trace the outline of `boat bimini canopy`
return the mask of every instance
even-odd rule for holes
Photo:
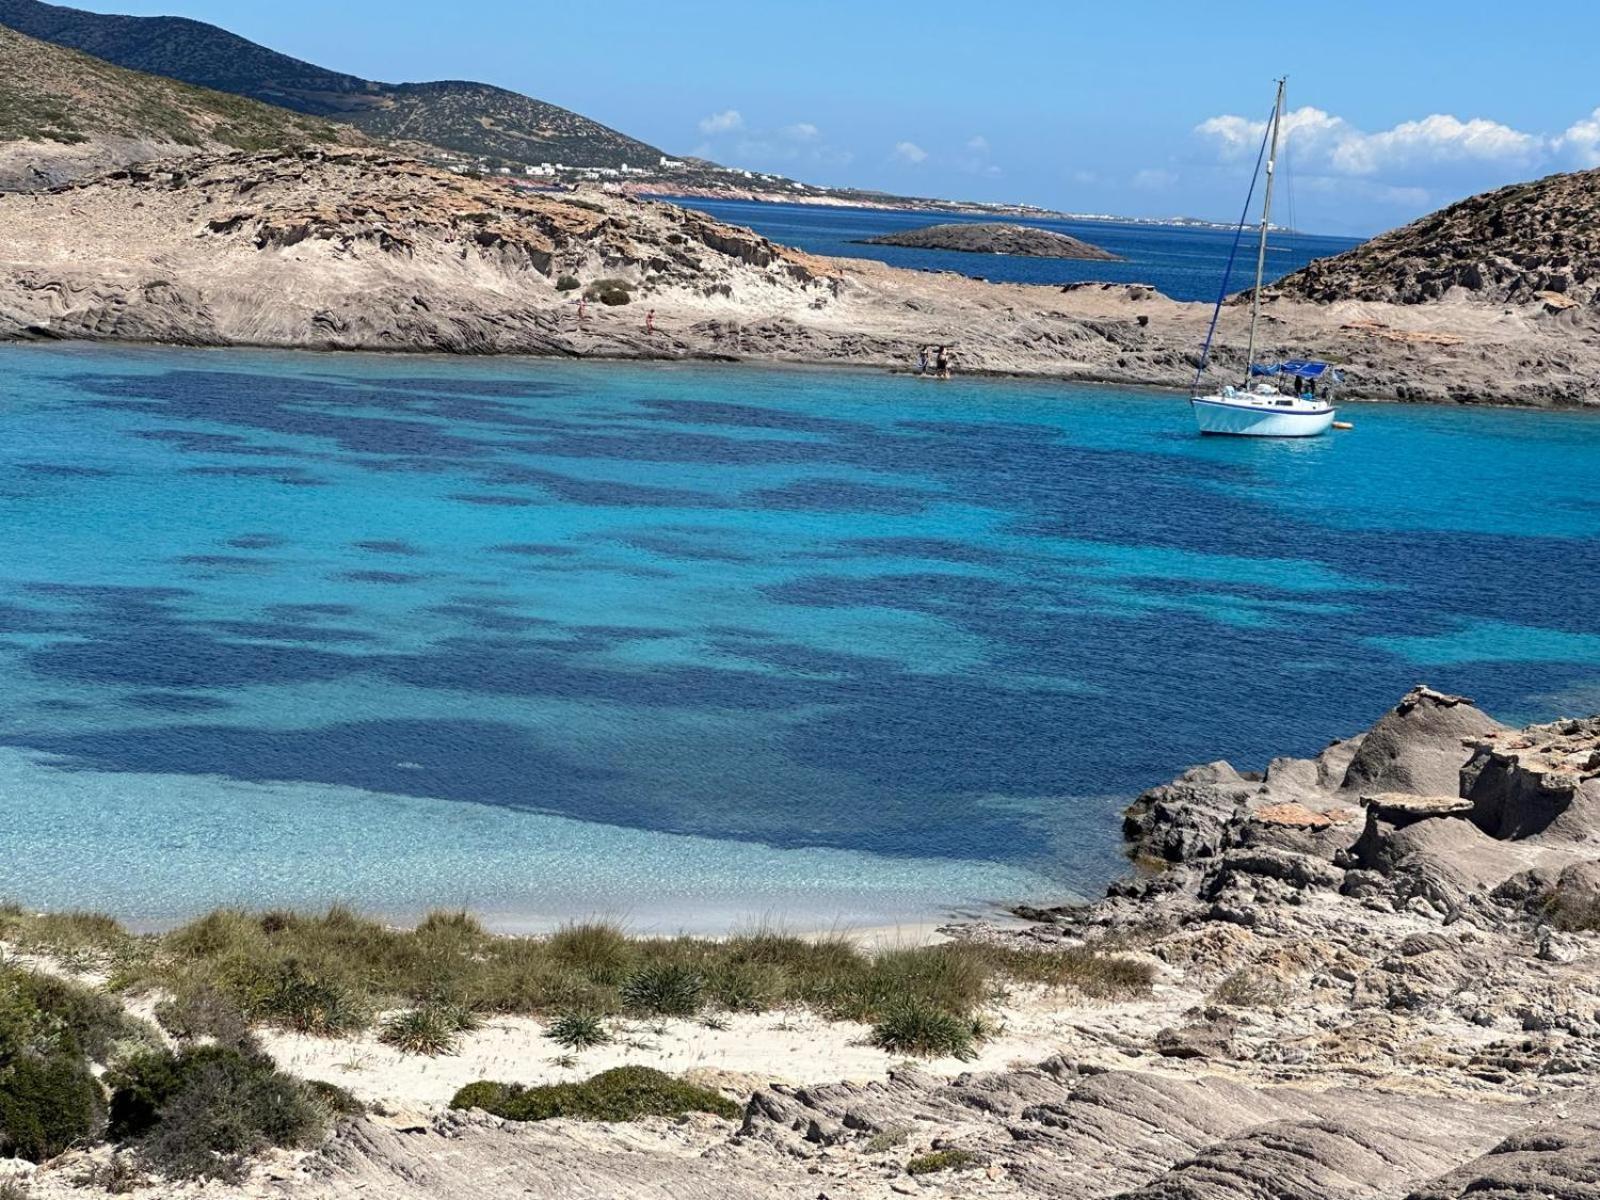
[[[1305,380],[1320,380],[1325,377],[1333,383],[1342,383],[1344,379],[1342,372],[1323,361],[1294,359],[1277,364],[1252,364],[1250,371],[1251,376],[1271,376],[1286,375]]]

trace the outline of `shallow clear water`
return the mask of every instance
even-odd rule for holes
[[[903,268],[952,272],[1004,282],[1038,284],[1061,284],[1091,281],[1150,284],[1177,301],[1215,301],[1222,283],[1235,234],[1231,229],[1158,225],[1136,222],[1029,219],[1024,223],[1068,234],[1119,255],[1122,262],[1085,261],[930,250],[861,244],[861,239],[922,228],[937,223],[986,220],[991,218],[763,202],[690,199],[679,201],[731,223],[747,226],[772,240],[817,254],[875,259]],[[1313,259],[1335,255],[1359,244],[1359,240],[1302,233],[1276,232],[1269,239],[1265,278],[1273,280],[1305,266]],[[1229,290],[1248,288],[1254,277],[1255,245],[1248,234],[1241,243]]]
[[[706,927],[776,913],[801,922],[913,920],[959,906],[1089,891],[1117,869],[1117,810],[1131,794],[1193,762],[1225,756],[1246,767],[1362,727],[1416,680],[1470,694],[1508,718],[1600,707],[1600,422],[1578,415],[1359,406],[1354,431],[1303,443],[1198,439],[1181,397],[1079,386],[962,380],[943,385],[868,373],[349,356],[20,347],[3,349],[0,596],[0,891],[43,905],[86,904],[157,922],[218,903],[307,904],[344,900],[391,913],[464,902],[522,925],[605,911],[647,926]]]

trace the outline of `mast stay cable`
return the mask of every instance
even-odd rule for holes
[[[1209,361],[1209,355],[1220,315],[1220,311],[1227,297],[1231,274],[1248,220],[1255,190],[1271,133],[1270,120],[1264,130],[1256,164],[1232,245],[1195,376],[1192,392],[1198,396],[1200,383]]]

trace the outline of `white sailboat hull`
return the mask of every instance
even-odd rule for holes
[[[1323,403],[1283,397],[1223,396],[1191,397],[1191,404],[1200,434],[1292,438],[1316,436],[1328,431],[1335,419],[1336,408]]]

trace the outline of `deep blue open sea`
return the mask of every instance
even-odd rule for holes
[[[1353,431],[1306,442],[1199,439],[1182,396],[1085,386],[959,379],[941,387],[881,373],[205,351],[16,347],[0,349],[0,891],[43,906],[90,905],[157,922],[220,903],[307,905],[339,900],[394,914],[465,902],[513,926],[607,912],[649,927],[705,928],[770,914],[801,922],[906,920],[985,901],[1051,900],[1098,887],[1118,868],[1118,811],[1131,795],[1197,761],[1226,757],[1247,768],[1363,727],[1417,680],[1468,693],[1508,719],[1600,708],[1600,420],[1579,415],[1361,405]]]
[[[1001,282],[1049,284],[1095,281],[1145,283],[1180,301],[1215,301],[1221,285],[1234,235],[1234,230],[1112,221],[1027,220],[1022,223],[1066,233],[1120,255],[1122,262],[1085,261],[927,250],[858,244],[859,239],[949,222],[992,220],[985,217],[760,202],[687,199],[677,201],[731,223],[747,226],[777,242],[818,254],[870,258],[909,269],[946,270]],[[1338,254],[1360,243],[1354,239],[1276,231],[1269,237],[1265,276],[1272,281],[1316,259]],[[1256,244],[1249,233],[1242,243],[1228,290],[1238,291],[1253,282]]]

